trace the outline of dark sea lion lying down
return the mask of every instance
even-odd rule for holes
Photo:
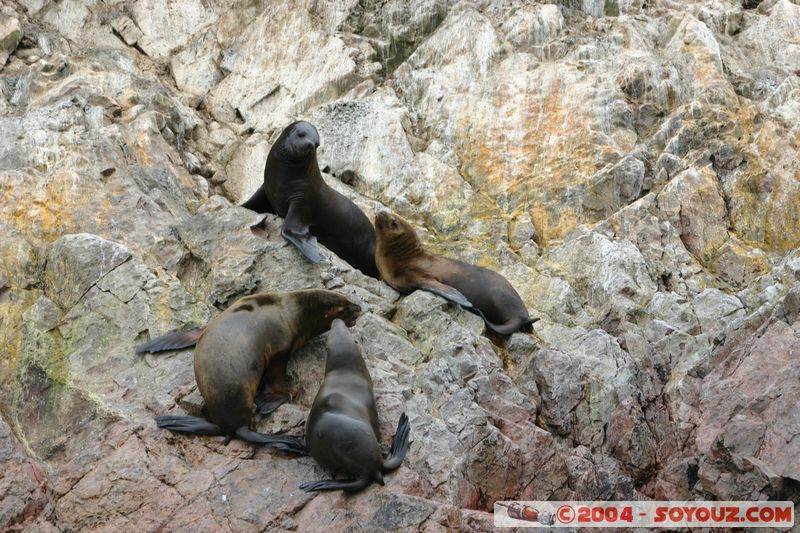
[[[518,331],[531,331],[531,326],[538,318],[532,319],[517,292],[503,276],[491,270],[430,253],[424,250],[412,226],[400,217],[388,212],[381,212],[376,216],[375,223],[377,240],[376,251],[376,262],[382,278],[388,284],[403,294],[408,294],[417,289],[429,291],[480,315],[490,330],[501,335],[509,335]]]

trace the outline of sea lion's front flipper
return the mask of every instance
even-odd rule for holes
[[[223,433],[220,427],[208,420],[200,417],[172,415],[155,416],[155,420],[159,428],[167,429],[174,432],[187,433],[210,436],[222,435]]]
[[[383,467],[384,472],[396,469],[401,465],[406,455],[409,446],[410,424],[409,420],[406,414],[402,413],[399,420],[397,430],[388,457],[384,460]]]
[[[319,248],[316,237],[311,234],[309,230],[310,224],[304,220],[304,215],[298,206],[298,202],[292,202],[289,207],[281,229],[281,235],[288,241],[295,245],[308,259],[314,263],[319,263],[321,259]]]
[[[453,287],[432,279],[423,279],[417,284],[419,288],[433,293],[439,295],[447,300],[469,309],[474,309],[474,307],[470,301],[459,291]]]
[[[255,399],[256,411],[260,414],[267,415],[273,412],[281,405],[289,401],[289,397],[285,395],[281,395],[264,391],[260,391]]]
[[[304,440],[298,437],[287,435],[267,435],[253,431],[246,427],[242,427],[236,430],[236,436],[245,441],[250,443],[270,446],[285,451],[294,453],[298,455],[307,455],[308,453]]]
[[[204,328],[195,328],[187,331],[176,331],[156,338],[135,348],[136,353],[153,352],[182,349],[183,348],[194,346],[202,335]]]
[[[350,492],[354,492],[362,490],[368,486],[371,480],[368,476],[351,481],[345,481],[323,480],[303,483],[298,487],[307,492],[333,490],[342,490]]]
[[[270,362],[262,377],[256,393],[255,402],[258,413],[265,415],[274,411],[281,405],[289,401],[288,383],[286,369],[288,355],[281,355],[273,358]]]
[[[252,196],[244,203],[241,206],[259,213],[269,213],[276,214],[275,210],[271,204],[264,191],[261,185]]]

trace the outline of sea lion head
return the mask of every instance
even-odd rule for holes
[[[333,351],[337,351],[355,353],[359,353],[354,340],[348,329],[348,325],[341,319],[338,318],[333,320],[330,331],[329,331],[326,344],[329,352]]]
[[[345,367],[363,367],[363,359],[357,346],[345,323],[340,319],[335,319],[332,324],[327,336],[326,345],[327,350],[326,367],[326,373],[336,368]]]
[[[285,128],[274,145],[277,156],[282,160],[288,163],[300,163],[305,161],[316,154],[316,150],[320,144],[320,138],[317,129],[310,123],[303,121],[296,121]]]
[[[337,319],[342,321],[349,326],[352,326],[361,312],[361,307],[357,304],[353,303],[344,296],[336,292],[322,289],[311,289],[303,292],[306,306],[315,310],[319,316],[322,323],[322,331],[329,329],[332,322]]]
[[[420,242],[413,227],[406,221],[400,217],[388,211],[381,211],[375,216],[376,239],[378,246],[384,250],[390,250],[393,255],[403,255],[416,253],[421,247]]]

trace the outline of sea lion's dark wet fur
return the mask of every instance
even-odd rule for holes
[[[439,295],[481,316],[490,330],[501,335],[509,335],[518,331],[530,331],[532,323],[539,319],[531,319],[525,306],[517,292],[503,276],[491,270],[426,252],[410,224],[398,216],[387,212],[381,212],[376,216],[375,223],[377,239],[376,250],[376,262],[383,280],[401,293],[407,294],[416,289],[422,289]]]
[[[373,480],[383,484],[383,473],[399,468],[407,452],[410,426],[407,416],[402,413],[389,455],[384,458],[379,441],[379,427],[371,377],[359,349],[342,321],[335,320],[328,335],[325,377],[312,406],[306,425],[306,440],[309,453],[323,467],[336,473],[346,474],[350,481],[325,480],[305,483],[299,487],[306,491],[331,490],[359,491],[366,487]]]
[[[317,240],[337,255],[365,274],[377,278],[378,274],[374,260],[375,242],[375,231],[369,219],[353,202],[327,185],[321,175],[317,161],[316,152],[320,139],[316,128],[308,122],[298,121],[285,128],[270,150],[265,166],[263,184],[243,206],[261,213],[273,213],[283,217],[282,235],[313,262],[318,262],[320,258]]]
[[[313,289],[293,292],[258,294],[241,298],[209,322],[199,333],[194,356],[195,377],[210,420],[196,417],[171,415],[156,417],[158,426],[172,431],[210,435],[224,435],[227,441],[236,436],[249,442],[264,444],[299,453],[305,450],[302,440],[295,437],[260,434],[250,430],[254,402],[261,413],[269,413],[288,400],[288,386],[286,380],[286,364],[290,354],[306,344],[309,340],[327,330],[334,319],[354,320],[361,309],[338,293],[325,290]],[[138,352],[155,351],[174,344],[163,340],[177,336],[183,338],[186,332],[165,335],[138,348]]]

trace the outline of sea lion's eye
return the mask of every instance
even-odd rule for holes
[[[302,131],[300,131],[299,133],[298,131],[298,135],[301,139],[302,138],[306,136],[306,133]]]

